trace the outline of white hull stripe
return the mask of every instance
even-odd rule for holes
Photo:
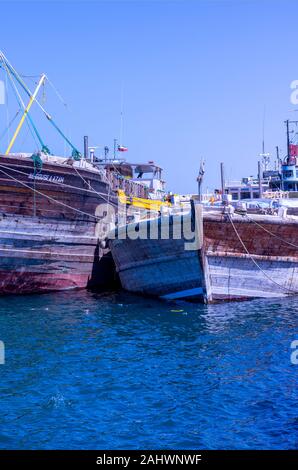
[[[187,297],[189,297],[199,295],[203,295],[203,288],[199,287],[197,288],[196,288],[180,291],[168,294],[161,296],[159,296],[163,299],[171,300],[176,299]]]

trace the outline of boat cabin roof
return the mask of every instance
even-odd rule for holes
[[[150,173],[154,175],[153,176],[157,175],[160,177],[162,169],[161,167],[157,165],[153,162],[143,163],[129,163],[125,161],[119,161],[113,160],[115,161],[102,162],[102,165],[104,165],[104,168],[111,171],[116,170],[124,176],[129,176],[132,178],[137,174],[139,178],[146,174]]]
[[[114,160],[110,160],[112,161],[102,162],[106,167],[117,167],[115,168],[124,167],[129,167],[134,168],[136,172],[140,170],[140,169],[144,172],[153,172],[157,170],[162,170],[162,168],[154,163],[150,161],[146,163],[132,163],[124,161]]]

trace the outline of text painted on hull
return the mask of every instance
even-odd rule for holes
[[[59,176],[55,175],[43,174],[38,174],[30,173],[28,176],[29,179],[33,179],[38,180],[51,182],[58,183],[63,183],[64,181],[64,177]]]

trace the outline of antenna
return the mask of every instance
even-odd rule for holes
[[[265,124],[266,110],[266,106],[264,105],[263,113],[263,117],[262,134],[262,154],[265,154]]]
[[[117,145],[117,139],[114,139],[114,147],[113,152],[114,160],[116,160]]]
[[[221,182],[221,186],[222,200],[222,204],[224,204],[225,186],[225,169],[224,164],[222,161],[220,164]]]
[[[264,105],[263,115],[262,134],[262,153],[258,154],[260,155],[258,156],[262,158],[262,164],[265,171],[267,171],[269,167],[270,161],[270,153],[265,153],[265,124],[266,110],[266,106]]]
[[[280,170],[280,166],[281,162],[280,159],[279,146],[277,146],[275,147],[276,151],[276,166],[275,170],[279,171]]]
[[[124,145],[123,144],[123,117],[124,99],[124,86],[122,81],[121,88],[121,95],[120,112],[120,125],[119,142],[120,146]]]
[[[289,128],[289,120],[286,120],[285,123],[286,123],[286,127],[287,141],[287,156],[289,159],[290,153],[290,145]]]

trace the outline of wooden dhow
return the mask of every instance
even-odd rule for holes
[[[85,161],[76,162],[46,155],[42,157],[42,168],[37,169],[30,155],[8,155],[4,157],[0,156],[0,293],[26,293],[74,288],[108,284],[112,279],[112,265],[107,249],[101,246],[101,241],[109,227],[105,221],[104,212],[107,205],[117,205],[117,195],[111,189],[102,172],[95,169]]]
[[[298,295],[298,217],[292,216],[281,217],[277,215],[239,214],[235,213],[232,207],[224,207],[217,210],[203,210],[202,205],[193,203],[191,214],[181,216],[162,217],[154,221],[145,221],[121,227],[110,233],[109,244],[123,288],[129,291],[171,300],[179,299],[209,302]],[[192,232],[188,230],[187,237],[182,226],[193,226]]]

